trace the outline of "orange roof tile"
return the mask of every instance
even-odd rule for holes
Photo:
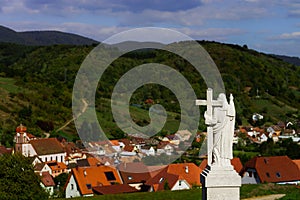
[[[67,169],[67,167],[64,163],[55,161],[50,161],[45,163],[50,167],[52,171],[61,170]]]
[[[247,171],[248,168],[255,169],[259,177],[261,182],[275,182],[273,183],[279,182],[283,182],[300,180],[300,171],[298,167],[289,157],[285,156],[275,156],[271,157],[255,157],[248,161],[245,165],[245,167],[243,171]]]
[[[300,171],[300,159],[296,159],[298,160],[292,160],[298,167]]]
[[[235,156],[232,160],[231,158],[231,163],[237,173],[240,174],[241,170],[242,172],[243,166],[241,162],[240,158],[236,157]]]
[[[117,140],[110,140],[111,145],[118,146],[119,145],[119,141]]]
[[[176,164],[169,164],[167,172],[169,173],[177,175],[181,177],[185,180],[191,185],[201,185],[200,180],[200,174],[202,170],[197,166],[193,163],[180,163]]]
[[[92,187],[101,186],[105,186],[110,185],[116,183],[122,184],[122,181],[119,175],[119,174],[115,168],[108,166],[93,166],[91,167],[81,167],[73,168],[71,173],[73,174],[76,181],[79,187],[80,191],[82,195],[91,194],[93,193],[92,188]]]
[[[97,166],[97,165],[101,164],[100,160],[94,157],[88,157],[87,160],[90,166]]]

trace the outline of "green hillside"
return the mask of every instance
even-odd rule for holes
[[[17,32],[9,28],[0,25],[0,42],[7,43],[12,43],[24,45],[39,46],[45,45],[45,46],[49,45],[62,44],[85,45],[90,45],[100,43],[96,41],[79,35],[68,33],[57,31],[35,31]]]
[[[44,132],[51,132],[52,136],[62,135],[71,140],[76,140],[76,130],[72,122],[71,97],[74,79],[79,68],[86,55],[92,50],[95,46],[83,46],[61,45],[34,47],[2,43],[0,47],[0,93],[2,98],[0,104],[0,131],[2,143],[12,144],[12,137],[14,129],[21,122],[26,125],[31,133],[42,136]],[[237,112],[237,123],[242,124],[248,123],[253,113],[262,113],[265,117],[262,124],[288,120],[299,120],[300,96],[300,67],[285,62],[272,56],[267,55],[239,46],[202,41],[201,43],[215,61],[222,75],[227,94],[234,93]],[[104,74],[99,83],[99,88],[96,95],[96,108],[100,122],[110,138],[118,138],[124,135],[115,124],[110,109],[110,98],[114,86],[121,76],[130,69],[141,64],[155,62],[164,64],[175,68],[189,80],[199,98],[205,98],[205,92],[206,88],[200,75],[184,60],[170,53],[159,50],[148,50],[129,53],[114,61]],[[162,133],[172,133],[178,126],[180,108],[175,96],[167,88],[149,84],[138,89],[134,94],[131,101],[132,105],[139,105],[131,107],[131,114],[135,122],[141,125],[145,125],[149,123],[148,111],[149,105],[145,103],[145,99],[152,99],[156,103],[162,104],[169,113],[168,123]],[[202,120],[199,130],[206,129]],[[62,130],[55,131],[64,125],[66,125]]]

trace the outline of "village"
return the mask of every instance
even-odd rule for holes
[[[71,142],[62,137],[56,138],[38,138],[27,131],[27,127],[21,124],[16,129],[14,140],[14,148],[7,148],[0,145],[0,155],[7,154],[15,154],[19,153],[28,158],[32,164],[34,171],[40,178],[40,183],[43,188],[48,191],[50,197],[55,197],[57,190],[63,190],[65,198],[112,194],[120,193],[147,192],[155,192],[165,190],[186,190],[201,186],[200,179],[200,175],[207,165],[206,155],[199,155],[196,158],[202,162],[192,162],[184,160],[170,164],[169,163],[153,166],[145,164],[146,158],[152,159],[158,156],[171,157],[178,154],[180,143],[184,143],[192,139],[194,144],[201,143],[207,133],[203,132],[198,134],[193,138],[190,138],[191,134],[188,130],[179,130],[175,134],[147,139],[131,137],[115,140],[111,140],[95,142],[90,142],[84,145],[81,141]],[[275,156],[265,156],[257,155],[252,157],[243,164],[239,157],[234,157],[231,162],[237,174],[241,176],[243,184],[275,183],[282,184],[294,184],[296,185],[300,183],[300,159],[292,159],[285,155]],[[291,123],[278,122],[278,124],[262,128],[263,127],[241,126],[235,130],[234,142],[234,146],[242,144],[247,145],[247,141],[253,144],[260,144],[272,141],[275,143],[285,140],[291,140],[296,144],[300,144],[300,130],[292,129]],[[66,182],[55,184],[54,179],[63,174],[68,174]],[[195,150],[200,150],[194,145],[192,145],[185,154]]]

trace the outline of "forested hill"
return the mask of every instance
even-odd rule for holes
[[[0,106],[0,138],[2,143],[8,142],[8,145],[12,143],[14,128],[21,122],[26,125],[31,133],[43,135],[43,132],[51,132],[52,136],[59,134],[71,138],[77,134],[73,123],[68,124],[61,132],[54,131],[72,119],[71,98],[73,83],[82,61],[95,46],[56,45],[39,47],[7,44],[3,43],[0,47],[0,93],[1,97]],[[289,120],[294,121],[299,120],[300,116],[299,110],[300,106],[300,67],[288,63],[276,57],[260,53],[237,45],[225,44],[214,42],[201,41],[200,43],[209,53],[214,60],[220,71],[228,94],[233,93],[235,100],[238,124],[249,124],[253,113],[260,113],[265,116],[260,125],[266,125]],[[111,138],[121,137],[120,130],[116,127],[110,111],[109,99],[114,86],[121,76],[133,67],[146,63],[161,63],[175,68],[189,81],[199,97],[204,98],[206,87],[200,75],[184,60],[170,53],[159,50],[148,50],[129,53],[116,60],[105,72],[99,83],[96,101],[99,121],[103,123],[104,129],[109,132]],[[133,119],[142,126],[148,122],[145,100],[152,99],[156,103],[161,103],[168,111],[173,112],[176,119],[180,119],[176,113],[180,113],[180,108],[175,97],[168,89],[153,85],[148,85],[138,89],[133,95],[131,103],[140,107],[134,109]],[[172,128],[166,131],[172,132],[174,126],[173,119],[169,119],[172,123],[167,126]],[[205,128],[204,122],[200,130]]]
[[[293,57],[281,55],[272,55],[274,56],[285,61],[286,62],[293,64],[297,66],[300,66],[300,58],[296,57]]]
[[[35,31],[17,32],[13,30],[6,27],[0,25],[0,42],[11,43],[26,45],[42,46],[49,45],[63,44],[74,45],[91,45],[99,42],[96,41],[79,35],[68,33],[57,31]]]

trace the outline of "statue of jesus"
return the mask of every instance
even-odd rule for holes
[[[212,166],[231,166],[230,160],[233,158],[232,151],[233,139],[234,135],[235,117],[235,108],[232,95],[230,95],[230,103],[228,104],[225,94],[221,93],[218,98],[218,101],[223,103],[221,107],[214,107],[213,115],[215,119],[215,123],[212,127],[213,131],[213,137],[212,162]]]

